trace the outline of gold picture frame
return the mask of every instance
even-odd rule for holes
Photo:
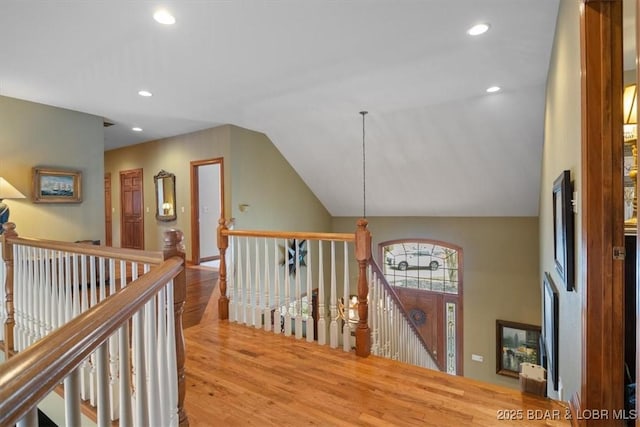
[[[35,167],[33,170],[33,193],[32,195],[34,203],[80,203],[82,200],[81,171],[72,170]]]

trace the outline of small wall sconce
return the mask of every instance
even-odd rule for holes
[[[239,211],[243,213],[248,211],[250,207],[250,205],[248,204],[239,204]]]

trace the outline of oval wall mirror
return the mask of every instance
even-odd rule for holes
[[[177,219],[175,202],[176,200],[175,189],[175,174],[161,170],[154,178],[156,194],[156,219],[160,221],[172,221]]]

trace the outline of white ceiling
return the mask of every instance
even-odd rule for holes
[[[534,216],[538,214],[545,88],[559,0],[262,0],[157,2],[124,0],[96,1],[75,0],[59,1],[1,0],[0,5],[0,94],[103,116],[116,124],[105,130],[105,150],[229,123],[265,133],[334,216],[362,215],[362,110],[369,110],[366,123],[367,215],[372,216]],[[161,26],[151,18],[158,6],[166,6],[178,19],[174,26]],[[472,39],[465,31],[478,21],[492,24],[489,33]],[[485,88],[497,84],[504,89],[496,94],[485,94]],[[143,98],[137,95],[139,89],[151,90],[153,97]],[[140,133],[131,132],[133,125],[145,129]]]

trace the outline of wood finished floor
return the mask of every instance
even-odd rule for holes
[[[276,336],[258,329],[217,320],[217,274],[208,270],[189,268],[187,277],[188,293],[185,314],[186,339],[186,394],[185,405],[191,426],[496,426],[506,425],[533,426],[570,426],[565,417],[566,409],[555,402],[506,388],[411,366],[372,356],[365,359],[333,349],[290,337]],[[522,420],[512,421],[498,419],[500,414],[512,415]],[[205,290],[199,291],[190,279],[197,281]],[[540,419],[542,414],[554,419]],[[198,317],[201,323],[193,324]]]

